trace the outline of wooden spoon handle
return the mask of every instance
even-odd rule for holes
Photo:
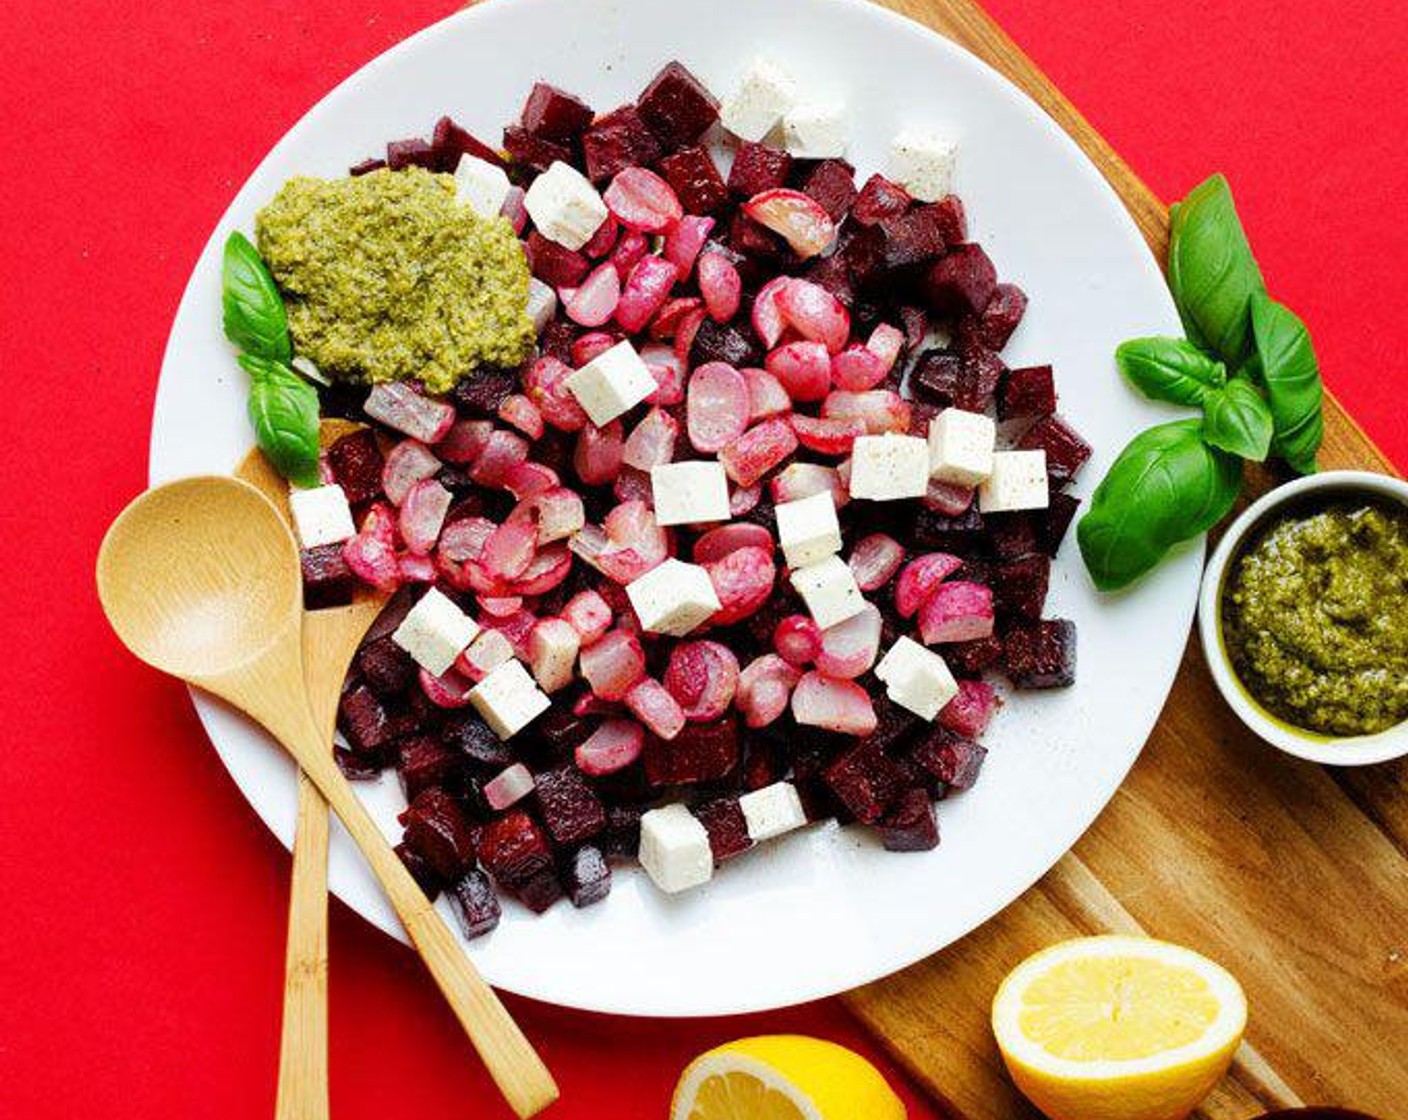
[[[292,866],[276,1120],[328,1120],[329,1106],[327,988],[327,871],[329,823],[327,802],[301,768],[298,775],[298,809]]]
[[[259,705],[263,711],[247,708],[284,742],[358,845],[435,980],[508,1103],[519,1117],[533,1116],[557,1099],[558,1091],[550,1073],[491,988],[484,981],[437,912],[406,869],[335,764],[299,688],[296,703],[285,694],[275,705]],[[274,681],[298,680],[297,673],[270,663]]]

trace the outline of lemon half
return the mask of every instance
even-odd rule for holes
[[[1153,939],[1108,936],[1066,941],[1028,958],[1009,975],[996,994],[992,1015],[994,1032],[1008,1070],[1021,1091],[1053,1120],[1183,1120],[1223,1077],[1244,1032],[1248,1008],[1240,985],[1225,969],[1193,951]]]
[[[741,1039],[710,1050],[690,1064],[680,1078],[672,1101],[671,1120],[904,1120],[906,1108],[873,1065],[845,1047],[805,1036],[777,1035]]]

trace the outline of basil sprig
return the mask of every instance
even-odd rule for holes
[[[1162,424],[1138,434],[1121,453],[1092,496],[1090,508],[1076,527],[1079,548],[1098,588],[1108,591],[1124,587],[1157,565],[1171,547],[1212,527],[1231,509],[1242,487],[1241,461],[1208,445],[1202,437],[1200,420],[1192,418]]]
[[[222,264],[223,327],[227,338],[242,351],[237,360],[250,376],[248,412],[259,446],[282,476],[301,486],[316,486],[319,478],[318,463],[319,402],[316,390],[291,369],[292,347],[283,300],[272,277],[255,247],[237,230],[225,242]]]
[[[1241,488],[1243,460],[1260,461],[1275,453],[1299,473],[1312,473],[1323,433],[1322,388],[1317,362],[1304,324],[1288,309],[1270,298],[1238,217],[1226,179],[1215,174],[1172,207],[1168,278],[1188,339],[1140,338],[1123,343],[1116,351],[1117,366],[1131,385],[1152,399],[1199,409],[1203,415],[1160,425],[1141,433],[1123,450],[1098,487],[1077,529],[1078,544],[1093,581],[1102,591],[1125,587],[1156,566],[1174,544],[1208,531],[1230,511]]]

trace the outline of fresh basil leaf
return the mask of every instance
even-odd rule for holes
[[[244,352],[257,357],[285,363],[291,360],[292,352],[285,306],[272,277],[255,247],[240,231],[230,233],[224,246],[222,269],[223,326],[227,338]]]
[[[1306,474],[1316,471],[1316,456],[1323,438],[1323,387],[1316,358],[1307,328],[1291,310],[1261,292],[1252,297],[1251,312],[1255,348],[1254,360],[1259,366],[1261,383],[1265,386],[1274,432],[1272,450],[1299,473]]]
[[[282,364],[250,354],[240,354],[238,360],[252,378],[247,410],[259,446],[282,476],[300,486],[316,486],[319,479],[319,400],[314,388]]]
[[[1252,350],[1248,303],[1253,293],[1264,291],[1264,281],[1238,217],[1227,180],[1216,174],[1190,192],[1186,199],[1171,210],[1171,228],[1167,278],[1189,338],[1218,354],[1230,365],[1239,365]]]
[[[1270,450],[1273,428],[1273,420],[1270,408],[1252,382],[1244,377],[1237,377],[1218,390],[1211,392],[1203,402],[1202,438],[1213,447],[1251,461],[1264,461]]]
[[[1197,407],[1209,393],[1226,383],[1226,371],[1223,365],[1186,340],[1163,337],[1148,337],[1125,341],[1116,349],[1116,362],[1124,377],[1141,392],[1152,399]]]
[[[1089,510],[1077,525],[1077,538],[1081,553],[1096,586],[1105,592],[1125,587],[1157,565],[1173,545],[1206,531],[1228,514],[1240,490],[1242,465],[1238,459],[1208,446],[1200,436],[1201,419],[1189,418],[1153,427],[1137,435],[1123,450],[1093,494]]]

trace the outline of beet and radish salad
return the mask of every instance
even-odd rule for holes
[[[496,149],[445,117],[429,139],[397,140],[351,175],[451,174],[477,161],[506,175],[501,208],[526,253],[536,349],[518,368],[477,367],[440,396],[409,380],[319,387],[321,413],[364,423],[322,451],[321,481],[346,495],[356,534],[302,550],[307,605],[343,604],[361,580],[393,594],[359,650],[340,703],[338,761],[354,779],[396,771],[408,801],[398,853],[429,895],[450,894],[468,937],[494,929],[504,894],[540,913],[565,896],[581,907],[607,897],[613,862],[641,859],[664,890],[697,884],[756,844],[810,821],[860,822],[897,853],[939,844],[938,802],[975,784],[986,753],[978,741],[1002,702],[998,690],[1066,687],[1075,679],[1075,623],[1044,616],[1050,567],[1079,503],[1066,491],[1091,449],[1058,412],[1051,367],[1008,368],[1001,356],[1028,303],[970,236],[961,199],[857,170],[842,157],[790,153],[787,143],[725,135],[718,99],[679,62],[669,63],[636,101],[602,112],[541,81]],[[549,174],[597,192],[607,215],[584,241],[538,228],[531,216],[534,182]],[[719,482],[728,507],[704,521],[660,525],[664,467],[686,463]],[[432,673],[407,627],[428,594],[474,633],[447,670]],[[995,432],[980,453],[1045,473],[999,484],[993,466],[945,470],[944,417]],[[682,599],[643,619],[638,581],[666,563],[705,576],[702,615]],[[482,681],[503,682],[505,665],[525,670],[544,702],[504,735],[510,715],[475,697]],[[624,389],[621,359],[649,372],[649,392],[598,425],[588,412]],[[796,505],[821,494],[838,531],[787,540]],[[910,464],[919,440],[927,450],[918,486]],[[859,594],[839,623],[822,613]],[[670,492],[671,504],[702,501],[694,491]],[[570,228],[572,197],[552,214]]]

